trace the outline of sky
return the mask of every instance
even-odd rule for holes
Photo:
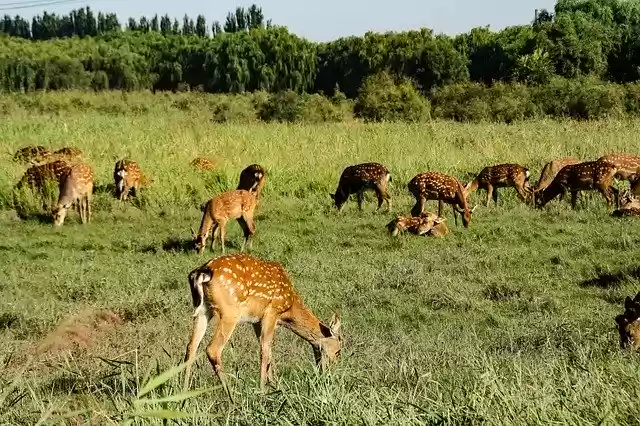
[[[362,35],[368,31],[402,31],[427,27],[438,33],[453,35],[468,31],[474,27],[488,25],[496,31],[508,26],[531,23],[535,8],[553,10],[555,0],[332,0],[315,1],[303,0],[254,0],[262,9],[266,19],[272,19],[274,24],[287,26],[291,32],[314,41],[327,41],[350,35]],[[249,7],[253,1],[241,2],[227,0],[207,1],[185,0],[95,0],[83,1],[51,0],[0,0],[0,14],[20,15],[29,18],[44,11],[67,14],[72,9],[88,5],[95,11],[116,13],[121,23],[125,24],[129,17],[152,16],[156,13],[160,16],[166,14],[181,21],[185,13],[194,19],[199,14],[203,14],[210,25],[215,19],[223,23],[227,13],[239,6]],[[40,4],[51,1],[54,5],[22,8],[26,5]],[[18,5],[20,9],[9,9]]]

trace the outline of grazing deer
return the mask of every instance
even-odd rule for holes
[[[543,168],[539,179],[533,190],[534,195],[540,192],[549,186],[559,171],[564,167],[568,165],[577,164],[581,161],[574,157],[563,157],[551,161],[546,164]]]
[[[251,246],[251,238],[255,231],[254,219],[253,218],[257,202],[256,196],[251,192],[244,190],[233,190],[221,194],[211,199],[204,205],[202,218],[200,228],[198,234],[192,231],[194,235],[194,245],[199,254],[203,254],[205,247],[207,238],[213,227],[213,232],[211,246],[211,250],[214,250],[216,237],[219,233],[222,249],[222,253],[225,253],[225,247],[224,243],[226,231],[226,225],[229,220],[236,219],[243,230],[245,239],[242,244],[240,252],[244,251],[246,245]]]
[[[82,225],[88,223],[91,218],[91,201],[93,190],[93,180],[94,176],[91,168],[88,164],[81,163],[72,165],[60,182],[60,193],[57,205],[53,211],[53,220],[54,226],[61,226],[63,223],[69,208],[76,202]]]
[[[43,146],[30,146],[32,145],[18,149],[13,156],[13,161],[18,162],[36,164],[41,162],[45,158],[52,154],[48,149]]]
[[[116,191],[116,197],[121,201],[127,200],[129,193],[133,190],[133,195],[137,196],[140,188],[148,183],[148,182],[140,167],[137,163],[127,159],[123,159],[116,162],[114,170],[114,179]]]
[[[631,297],[627,296],[625,300],[625,310],[622,314],[615,317],[618,328],[621,349],[630,348],[633,350],[640,350],[640,292],[632,299]]]
[[[473,211],[469,207],[462,184],[455,178],[439,172],[427,172],[416,175],[409,183],[407,187],[417,201],[411,211],[412,216],[416,217],[423,213],[425,202],[429,200],[438,200],[438,216],[442,216],[443,203],[451,204],[453,210],[455,223],[457,226],[457,219],[456,212],[461,215],[464,227],[468,228]]]
[[[530,174],[528,168],[517,164],[498,164],[500,165],[488,166],[482,169],[475,179],[467,184],[465,188],[465,196],[467,197],[478,188],[486,190],[487,194],[486,206],[488,207],[492,196],[496,206],[498,202],[498,188],[507,187],[514,187],[520,199],[526,203],[530,197],[532,191],[529,185],[528,181]]]
[[[246,190],[250,192],[255,192],[257,200],[259,200],[266,180],[266,170],[261,166],[257,164],[252,164],[243,169],[240,175],[239,183],[236,189],[241,190]]]
[[[536,196],[536,205],[539,209],[560,194],[563,198],[566,191],[570,190],[572,208],[576,208],[579,190],[597,190],[603,195],[606,200],[608,208],[612,208],[612,192],[615,196],[616,206],[619,206],[619,191],[611,185],[617,170],[616,166],[608,162],[592,161],[566,166],[560,170],[550,185]]]
[[[342,173],[335,194],[330,194],[334,201],[336,207],[341,210],[351,194],[356,194],[359,209],[362,210],[362,206],[364,199],[364,191],[370,189],[375,190],[378,201],[378,211],[386,200],[389,211],[391,208],[391,198],[387,191],[388,183],[392,180],[388,169],[384,166],[378,163],[363,163],[346,167]]]
[[[640,168],[640,156],[622,153],[605,154],[596,161],[602,161],[610,163],[616,166],[617,171],[615,177],[617,179],[626,180]]]
[[[420,216],[416,217],[410,216],[399,216],[387,224],[386,227],[391,235],[395,237],[400,233],[406,231],[419,236],[425,235],[444,236],[448,231],[445,223],[446,219],[430,212],[423,212]],[[436,231],[432,232],[433,228],[438,228]],[[437,225],[444,225],[444,227]]]
[[[625,193],[620,195],[619,200],[620,207],[612,212],[611,216],[615,217],[636,216],[640,216],[640,200],[634,196],[631,191],[625,191]]]
[[[19,189],[27,185],[32,189],[42,191],[47,181],[51,181],[60,182],[63,176],[66,174],[70,167],[67,162],[58,160],[53,162],[33,166],[27,169],[20,180],[14,188]]]
[[[191,161],[190,164],[193,167],[200,170],[205,171],[211,170],[215,168],[215,163],[209,159],[207,158],[201,157],[197,157]]]
[[[211,317],[216,317],[216,328],[206,351],[208,358],[228,395],[232,398],[223,376],[222,351],[238,323],[251,322],[260,343],[260,386],[263,391],[267,383],[273,381],[272,344],[276,328],[280,324],[311,344],[317,365],[324,366],[326,362],[336,360],[340,354],[342,339],[339,333],[340,325],[339,315],[335,314],[328,326],[321,322],[303,302],[294,289],[286,271],[279,263],[266,261],[244,254],[217,256],[189,274],[189,281],[194,309],[194,327],[186,351],[185,359],[187,363],[184,379],[184,390],[188,391],[191,365]]]

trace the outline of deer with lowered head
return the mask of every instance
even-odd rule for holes
[[[279,264],[240,253],[232,255],[225,255],[214,258],[188,274],[193,304],[195,309],[193,331],[186,350],[185,360],[187,364],[184,379],[184,390],[188,391],[191,365],[211,318],[216,317],[216,328],[206,351],[208,358],[227,393],[232,398],[223,375],[222,352],[237,325],[248,322],[252,324],[260,343],[260,388],[264,389],[267,383],[273,381],[272,345],[277,325],[283,326],[311,344],[317,365],[325,366],[326,362],[336,360],[340,354],[342,339],[339,333],[340,317],[335,313],[329,325],[325,325],[304,303],[293,287],[287,271]]]
[[[241,190],[246,190],[250,192],[255,192],[257,198],[259,201],[266,179],[266,171],[264,167],[258,164],[251,164],[241,171],[238,185],[236,189]]]
[[[618,328],[620,343],[620,347],[623,349],[629,348],[633,350],[640,350],[640,291],[633,299],[627,295],[624,306],[625,310],[622,314],[615,317],[615,320]]]
[[[417,201],[411,211],[412,216],[417,217],[423,212],[426,201],[431,200],[438,200],[438,216],[442,216],[443,203],[451,204],[453,210],[455,223],[457,226],[457,218],[456,214],[461,214],[463,225],[468,228],[474,208],[470,210],[465,191],[461,183],[454,177],[438,172],[426,172],[416,175],[408,184],[408,189]]]
[[[141,187],[147,185],[148,181],[141,168],[138,163],[127,159],[123,159],[116,162],[114,169],[114,183],[116,190],[116,197],[121,201],[126,201],[130,193],[137,196]]]
[[[531,189],[528,182],[530,174],[529,169],[518,164],[498,164],[500,165],[488,166],[482,169],[475,179],[467,184],[465,188],[465,194],[467,197],[478,188],[483,189],[487,192],[486,206],[488,207],[492,197],[497,206],[498,200],[498,188],[509,187],[514,187],[520,199],[526,203],[531,197]]]
[[[615,196],[616,207],[620,203],[618,198],[619,192],[612,184],[614,176],[617,172],[617,167],[611,163],[599,161],[590,161],[566,166],[560,170],[550,185],[542,191],[536,195],[536,207],[540,208],[559,195],[563,198],[567,189],[571,194],[571,200],[572,208],[576,208],[579,191],[586,190],[598,190],[606,200],[608,208],[612,208],[612,195]]]
[[[91,218],[91,201],[93,189],[93,183],[94,175],[90,165],[83,163],[72,165],[60,183],[60,192],[57,204],[53,211],[53,220],[54,226],[61,226],[65,219],[68,210],[75,202],[79,213],[82,225],[88,223]]]
[[[370,162],[349,166],[344,169],[339,180],[338,186],[334,194],[330,194],[334,201],[336,207],[341,210],[351,194],[356,194],[359,209],[362,210],[362,206],[364,199],[364,192],[367,190],[374,190],[376,194],[378,202],[378,211],[386,200],[389,211],[391,208],[391,197],[388,193],[388,184],[391,180],[391,176],[387,168],[381,164]]]
[[[539,179],[536,185],[534,186],[533,191],[534,196],[549,186],[559,171],[564,167],[568,165],[576,164],[580,163],[580,160],[574,157],[563,157],[561,158],[555,159],[547,163],[543,168]]]
[[[203,216],[198,234],[192,231],[194,235],[194,245],[199,254],[203,254],[206,244],[206,240],[213,229],[211,248],[213,252],[216,238],[219,234],[223,254],[225,251],[224,242],[225,238],[227,221],[235,219],[240,225],[244,233],[245,238],[242,244],[240,251],[244,251],[246,245],[251,245],[251,237],[255,233],[254,214],[258,201],[254,193],[244,190],[233,190],[221,194],[209,200],[203,207]]]

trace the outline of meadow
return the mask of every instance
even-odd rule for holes
[[[163,423],[159,417],[173,415],[180,424],[639,424],[640,365],[638,356],[620,350],[614,317],[622,311],[624,297],[638,292],[640,228],[636,220],[611,218],[601,195],[584,193],[575,212],[566,199],[538,210],[520,203],[512,189],[501,190],[500,205],[484,207],[485,192],[471,194],[471,205],[478,204],[469,229],[454,225],[450,208],[445,211],[452,233],[442,240],[406,235],[391,239],[384,226],[397,214],[407,214],[414,203],[405,185],[417,173],[429,170],[448,172],[466,182],[485,166],[509,161],[528,165],[536,182],[543,163],[566,154],[593,160],[608,151],[639,152],[640,120],[572,121],[539,120],[508,124],[447,122],[366,124],[355,121],[312,124],[214,123],[206,108],[151,109],[120,115],[91,107],[54,111],[5,106],[0,125],[0,323],[0,424],[78,424]],[[201,218],[200,203],[235,186],[241,169],[256,161],[268,170],[251,254],[283,263],[305,303],[324,321],[339,310],[345,342],[340,361],[324,374],[316,370],[310,346],[285,329],[278,329],[274,346],[276,385],[261,393],[258,386],[259,346],[249,325],[238,326],[222,357],[235,402],[228,401],[205,356],[199,357],[192,374],[193,397],[179,403],[172,397],[181,392],[181,375],[175,375],[143,396],[141,390],[150,379],[182,362],[192,323],[187,274],[215,255],[208,248],[201,257],[186,248]],[[31,143],[49,147],[78,146],[96,173],[92,223],[82,227],[74,210],[58,230],[39,215],[34,200],[26,217],[20,219],[13,208],[11,190],[26,168],[11,161],[15,150]],[[361,213],[353,200],[338,214],[330,198],[344,166],[366,161],[382,162],[392,171],[393,210],[376,212],[373,193]],[[126,156],[138,162],[153,181],[137,199],[121,204],[110,195],[114,162]],[[188,164],[195,156],[209,156],[218,162],[213,172],[195,171]],[[227,249],[238,251],[242,234],[236,222],[228,224]]]

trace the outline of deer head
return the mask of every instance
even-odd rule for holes
[[[621,348],[629,348],[633,350],[640,350],[640,291],[633,300],[628,295],[625,300],[625,312],[615,318],[618,328]]]

